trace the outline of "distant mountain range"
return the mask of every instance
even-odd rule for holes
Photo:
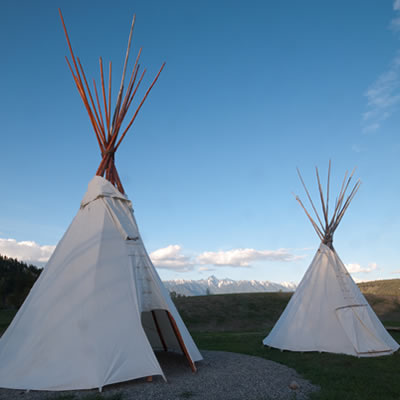
[[[236,281],[228,278],[223,279],[219,279],[214,276],[211,276],[206,279],[198,280],[185,280],[181,279],[177,280],[162,281],[169,292],[175,292],[178,294],[188,296],[194,296],[210,294],[246,293],[263,292],[293,292],[296,288],[296,284],[289,282],[275,283],[267,281],[247,280],[240,280]]]

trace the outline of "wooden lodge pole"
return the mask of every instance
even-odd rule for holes
[[[168,351],[167,346],[163,336],[158,322],[156,317],[155,312],[153,309],[151,312],[156,328],[162,344],[163,346],[164,351]]]
[[[186,357],[189,363],[191,368],[194,373],[198,370],[197,369],[188,352],[182,337],[175,321],[171,313],[167,310],[166,311],[172,327],[177,339],[182,351]]]
[[[124,194],[124,190],[119,177],[115,164],[114,156],[115,152],[128,131],[165,65],[165,63],[163,63],[158,73],[148,89],[127,126],[118,139],[122,123],[128,111],[134,97],[141,83],[146,70],[143,71],[137,83],[136,82],[140,66],[139,61],[142,49],[140,48],[132,71],[127,89],[124,94],[125,79],[130,51],[133,31],[136,16],[133,16],[124,63],[121,81],[114,112],[112,119],[111,116],[112,62],[109,63],[108,96],[107,96],[102,57],[99,60],[100,66],[101,92],[100,97],[96,85],[95,80],[93,80],[94,99],[79,57],[75,57],[62,14],[60,9],[58,9],[69,50],[72,60],[72,64],[66,56],[67,63],[92,124],[101,153],[102,158],[99,166],[96,172],[96,176],[105,176],[120,192]],[[103,115],[101,101],[101,94],[103,98],[102,102],[104,106],[104,118]]]

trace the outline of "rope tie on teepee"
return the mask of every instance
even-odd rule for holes
[[[101,153],[101,155],[103,159],[108,155],[110,155],[110,157],[114,158],[115,152],[114,148],[113,150],[106,150]]]
[[[333,250],[333,239],[332,235],[327,236],[329,237],[324,237],[323,244],[324,244],[332,250]]]

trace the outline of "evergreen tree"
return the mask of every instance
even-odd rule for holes
[[[34,283],[41,273],[41,269],[9,257],[0,255],[0,308],[19,308],[22,304]]]

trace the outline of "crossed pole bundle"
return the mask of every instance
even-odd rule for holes
[[[95,80],[93,78],[93,85],[95,97],[95,102],[81,63],[79,57],[75,57],[72,48],[61,11],[59,8],[60,16],[70,52],[72,60],[72,66],[67,56],[66,60],[90,119],[99,145],[102,159],[95,175],[104,177],[117,187],[121,193],[125,193],[115,165],[115,153],[135,119],[147,97],[157,80],[166,63],[164,62],[152,83],[149,87],[125,129],[120,129],[138,89],[143,79],[146,70],[145,68],[138,78],[140,66],[139,61],[142,49],[139,50],[130,78],[127,88],[124,95],[124,87],[127,65],[130,51],[132,35],[135,21],[135,15],[133,16],[123,70],[120,87],[114,111],[111,118],[111,84],[112,62],[109,63],[108,94],[106,92],[102,58],[99,58],[102,95],[102,106],[100,99]]]
[[[360,186],[362,181],[358,180],[355,184],[346,199],[345,196],[355,171],[355,167],[348,178],[348,172],[347,170],[338,196],[336,200],[333,213],[330,219],[328,215],[329,207],[330,174],[331,172],[331,161],[329,161],[327,184],[326,197],[325,199],[319,175],[318,169],[316,166],[316,174],[322,210],[323,220],[320,217],[313,202],[302,177],[298,168],[297,169],[298,174],[317,219],[318,223],[314,220],[303,204],[299,197],[295,195],[296,199],[302,207],[313,226],[322,243],[326,245],[333,250],[333,235]]]

